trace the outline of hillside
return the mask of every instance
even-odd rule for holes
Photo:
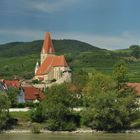
[[[113,66],[114,68],[115,63],[121,59],[125,59],[128,65],[129,69],[129,75],[130,81],[140,81],[140,70],[139,72],[140,66],[140,62],[130,59],[131,57],[130,49],[111,51],[105,50],[80,41],[74,40],[53,40],[54,47],[58,55],[59,54],[64,54],[73,72],[75,72],[78,70],[83,69],[87,71],[91,71],[91,70],[95,69],[102,72],[107,74],[111,74],[112,70]],[[26,42],[16,42],[0,45],[0,78],[13,78],[14,76],[26,78],[31,78],[34,74],[34,69],[36,61],[39,61],[40,57],[40,53],[43,41],[41,40],[36,40],[38,41]]]
[[[43,42],[43,40],[36,40],[38,41],[26,42],[14,42],[0,45],[0,78],[12,78],[15,76],[19,77],[30,78],[32,77],[34,73],[34,69],[36,61],[39,61],[41,49]],[[69,62],[70,60],[74,58],[75,55],[83,52],[98,51],[102,51],[102,49],[95,47],[86,43],[74,40],[53,40],[54,47],[58,55],[59,54],[65,54]]]
[[[36,40],[38,41],[26,42],[14,42],[1,45],[0,46],[0,57],[10,57],[25,56],[34,54],[38,54],[40,53],[43,42],[43,40]],[[66,53],[81,52],[90,51],[101,50],[101,49],[86,43],[74,40],[53,40],[53,42],[56,52],[60,54],[62,53]]]

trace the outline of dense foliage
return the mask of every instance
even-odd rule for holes
[[[32,120],[37,122],[46,121],[46,128],[53,131],[60,130],[74,130],[78,127],[81,120],[81,124],[89,127],[93,129],[111,131],[115,131],[123,129],[129,128],[131,122],[139,117],[139,111],[137,110],[138,104],[136,97],[135,92],[132,88],[128,87],[126,83],[127,82],[126,77],[127,69],[125,63],[120,62],[115,66],[112,77],[107,75],[102,74],[98,72],[94,71],[91,73],[87,73],[83,71],[80,71],[76,74],[80,76],[73,80],[73,83],[76,87],[76,89],[71,91],[70,85],[66,84],[56,85],[50,88],[46,89],[46,98],[34,111],[32,115]],[[73,107],[79,107],[76,102],[79,102],[80,99],[82,110],[79,115],[73,111]],[[76,96],[80,94],[82,96]]]
[[[85,110],[83,110],[82,115],[82,123],[92,128],[92,129],[105,130],[110,131],[114,131],[126,128],[128,128],[132,120],[136,119],[138,113],[137,109],[138,105],[135,94],[134,95],[134,90],[128,87],[125,82],[126,82],[126,68],[124,63],[118,63],[115,68],[113,75],[114,73],[115,80],[112,78],[108,76],[101,74],[97,73],[92,75],[89,80],[85,89]]]
[[[10,103],[6,95],[5,95],[1,93],[0,94],[0,130],[4,127],[9,118],[9,111]]]
[[[69,90],[67,85],[65,84],[61,84],[63,85],[56,85],[46,90],[46,99],[40,104],[37,107],[32,114],[32,121],[39,122],[44,121],[45,119],[46,124],[46,128],[53,131],[58,131],[62,130],[66,131],[68,130],[70,131],[75,130],[77,125],[79,125],[79,116],[77,115],[73,112],[73,108],[75,104],[75,96],[73,96],[73,93]]]
[[[114,71],[113,69],[113,75],[114,79],[117,83],[117,88],[119,89],[123,88],[121,87],[125,85],[124,84],[128,81],[128,76],[127,75],[128,73],[126,63],[123,61],[119,62],[115,65]]]
[[[11,88],[13,87],[7,89],[9,90],[7,92],[8,98],[11,103],[11,107],[16,107],[18,103],[17,100],[18,93],[19,95],[20,93],[19,89],[15,88]]]

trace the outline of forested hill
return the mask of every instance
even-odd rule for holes
[[[36,40],[38,41],[26,42],[14,42],[1,45],[0,46],[0,57],[10,57],[25,56],[34,54],[38,54],[40,53],[43,42],[43,40]],[[75,40],[53,40],[54,47],[56,51],[56,53],[61,54],[76,52],[85,52],[90,51],[101,50],[101,49],[86,43]]]
[[[66,39],[64,40],[53,40],[54,47],[56,51],[56,54],[64,54],[71,68],[73,73],[74,73],[82,69],[89,72],[93,70],[93,69],[97,70],[106,74],[111,74],[114,66],[118,61],[123,59],[127,62],[129,70],[129,77],[130,81],[135,82],[140,82],[140,46],[136,45],[132,46],[128,49],[127,49],[112,51],[107,50],[96,47],[84,42],[79,41],[75,40],[70,40]],[[28,79],[33,77],[34,73],[34,68],[37,61],[40,61],[40,54],[43,42],[42,40],[36,40],[38,41],[26,42],[14,42],[1,45],[0,46],[0,78],[5,78],[9,79],[15,77],[15,76],[21,78],[26,78]]]

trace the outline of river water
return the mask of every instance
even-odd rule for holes
[[[0,140],[140,140],[140,134],[0,134]]]

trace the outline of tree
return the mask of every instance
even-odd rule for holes
[[[45,119],[45,114],[43,110],[42,104],[41,103],[37,103],[35,109],[34,107],[31,111],[30,117],[32,121],[32,122],[36,122],[40,123],[44,121]]]
[[[116,82],[109,76],[99,73],[95,72],[97,73],[93,73],[93,75],[91,75],[88,81],[84,91],[85,104],[88,105],[89,105],[93,102],[92,100],[95,95],[100,93],[101,92],[105,92],[115,89],[116,85]]]
[[[6,122],[9,118],[9,111],[10,103],[6,95],[0,93],[0,128],[1,130],[4,126]]]
[[[83,70],[78,70],[80,71],[75,72],[72,77],[72,83],[76,86],[78,94],[82,93],[82,91],[86,84],[88,79],[88,73],[87,72]]]
[[[121,89],[128,80],[128,76],[127,75],[128,71],[127,70],[126,63],[124,61],[120,61],[122,62],[117,63],[114,68],[113,73],[114,80],[118,83],[117,84],[118,89]]]
[[[112,78],[102,74],[96,74],[91,78],[87,85],[87,89],[85,92],[85,100],[86,104],[85,108],[82,113],[82,123],[92,128],[93,129],[103,130],[112,131],[122,129],[128,127],[130,123],[135,117],[137,112],[136,110],[138,105],[137,104],[135,95],[132,89],[125,87],[126,89],[121,91],[117,89],[116,88],[116,83]]]
[[[140,57],[140,46],[138,45],[134,45],[130,46],[130,49],[132,50],[131,55],[137,59],[139,59]]]
[[[7,94],[9,99],[11,103],[11,107],[16,107],[17,103],[17,97],[20,92],[19,89],[15,88],[8,88]]]
[[[61,84],[63,85],[57,85],[53,86],[46,91],[46,100],[44,100],[42,104],[43,106],[43,111],[45,112],[45,116],[48,130],[49,129],[50,130],[56,131],[54,130],[70,130],[68,131],[75,130],[76,128],[77,123],[78,125],[78,116],[77,116],[73,113],[74,99],[71,92],[66,84]]]

